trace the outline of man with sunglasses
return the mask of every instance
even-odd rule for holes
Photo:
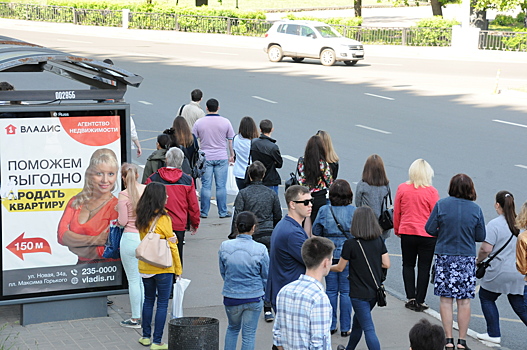
[[[276,297],[281,288],[287,284],[298,279],[300,275],[305,273],[306,269],[301,252],[302,246],[308,237],[302,226],[304,219],[310,216],[313,204],[313,200],[308,188],[298,185],[293,185],[286,190],[285,197],[288,208],[288,213],[275,227],[271,236],[271,243],[269,273],[266,291],[265,300],[271,302],[276,313]],[[265,321],[269,321],[267,317]]]

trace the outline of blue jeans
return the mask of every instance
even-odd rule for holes
[[[278,193],[278,185],[273,185],[275,186],[265,186],[273,190],[273,192],[274,190],[277,195]]]
[[[153,316],[153,310],[157,292],[157,303],[155,320],[154,324],[153,343],[158,344],[162,343],[163,332],[166,321],[170,292],[173,285],[173,273],[164,273],[160,274],[157,274],[149,278],[143,278],[145,297],[142,315],[142,322],[143,338],[151,338],[151,324]]]
[[[201,179],[202,180],[201,197],[201,216],[208,216],[210,205],[212,182],[213,175],[215,179],[216,191],[216,198],[219,216],[221,217],[227,215],[227,197],[226,186],[228,171],[228,159],[222,160],[207,160],[205,163],[205,172]]]
[[[226,331],[224,350],[236,350],[238,335],[241,328],[242,332],[242,345],[241,350],[255,350],[255,336],[259,319],[263,305],[263,301],[261,300],[258,302],[247,303],[235,306],[225,306],[225,308],[229,324]]]
[[[135,255],[135,251],[141,240],[140,239],[139,233],[129,232],[123,232],[123,233],[120,243],[120,251],[121,261],[126,274],[129,290],[129,295],[131,307],[131,319],[141,319],[142,306],[144,298],[144,287],[138,268],[138,260]]]
[[[326,292],[327,294],[333,309],[332,315],[331,330],[337,329],[337,307],[340,293],[340,328],[342,332],[346,332],[350,330],[351,322],[351,313],[352,309],[351,302],[349,295],[350,287],[349,280],[347,279],[349,272],[349,265],[348,263],[342,272],[330,272],[326,277]]]
[[[481,306],[487,325],[487,332],[490,337],[500,337],[499,312],[495,302],[501,294],[489,291],[483,288],[480,288],[479,295]],[[513,310],[525,325],[527,325],[527,285],[524,288],[524,295],[507,294],[508,300]]]
[[[376,298],[370,299],[365,299],[351,298],[351,301],[354,312],[352,329],[349,341],[346,350],[354,350],[362,337],[362,333],[364,332],[367,346],[369,350],[381,350],[380,343],[376,334],[374,324],[371,315],[371,311],[376,304]]]

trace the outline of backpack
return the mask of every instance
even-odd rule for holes
[[[194,179],[202,177],[205,171],[205,163],[206,159],[205,154],[202,150],[198,150],[194,153],[193,158],[193,166],[191,170],[191,175]]]

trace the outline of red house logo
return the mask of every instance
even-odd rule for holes
[[[16,128],[15,126],[10,124],[11,125],[9,125],[5,128],[8,135],[12,135],[16,133],[17,126]]]

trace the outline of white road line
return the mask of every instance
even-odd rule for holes
[[[270,100],[257,96],[252,96],[253,98],[261,100],[265,102],[272,103],[272,104],[276,104],[279,103],[271,100]]]
[[[505,124],[515,126],[524,127],[522,128],[527,128],[527,125],[521,124],[510,122],[509,122],[495,119],[491,121]]]
[[[238,54],[231,53],[215,52],[201,51],[201,53],[208,54],[224,55],[233,56],[238,56]]]
[[[292,157],[294,156],[286,155],[282,155],[282,159],[283,158],[290,160],[294,162],[298,162],[298,158]]]
[[[147,105],[152,105],[154,104],[146,101],[137,101],[140,103]]]
[[[61,39],[57,39],[57,41],[67,42],[78,43],[92,44],[92,42],[82,41],[73,40]]]
[[[366,95],[379,98],[389,100],[394,100],[394,98],[387,97],[379,95],[372,94],[368,93],[363,93]]]
[[[527,169],[527,166],[525,165],[518,164],[514,166],[521,168],[526,169]]]
[[[373,131],[385,134],[391,134],[391,132],[386,131],[382,130],[369,127],[362,125],[355,125],[358,127]]]

